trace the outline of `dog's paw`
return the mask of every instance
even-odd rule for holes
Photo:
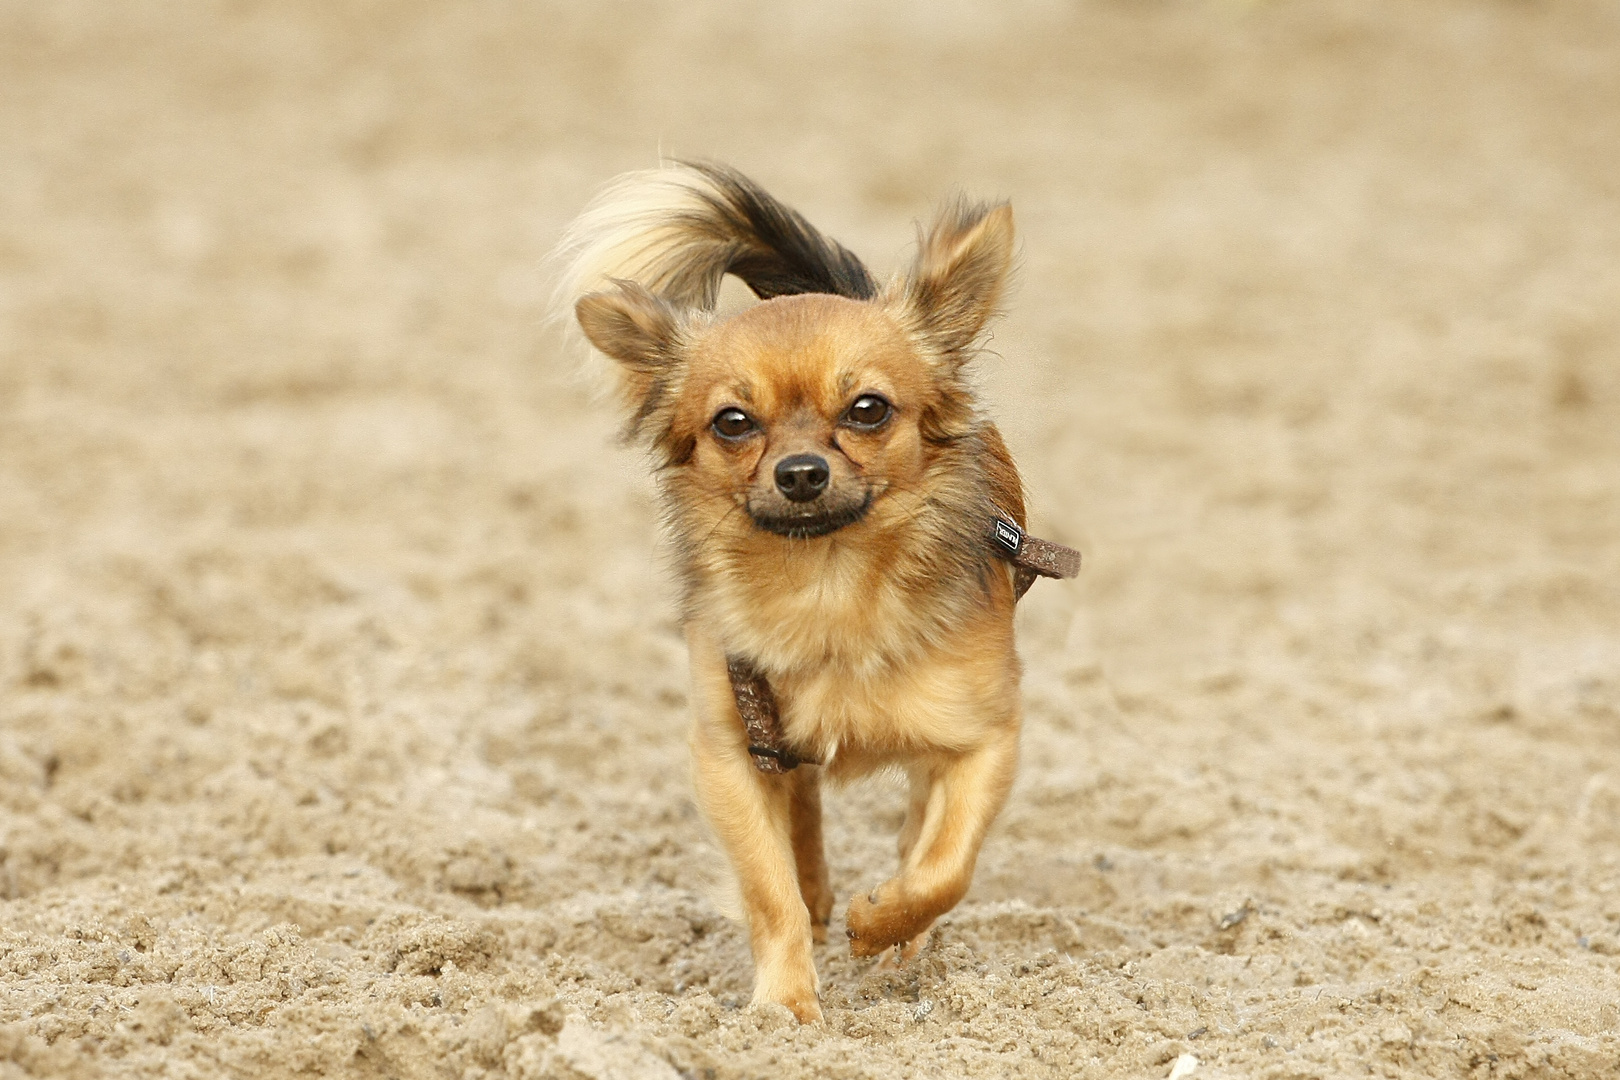
[[[767,1022],[767,1030],[775,1030],[769,1023],[769,1017],[774,1012],[780,1015],[779,1010],[788,1011],[799,1024],[808,1024],[820,1022],[824,1017],[816,993],[787,994],[780,998],[756,999],[750,1007]]]
[[[810,958],[807,940],[803,945],[801,954],[796,948],[794,957],[761,958],[757,961],[755,987],[751,1003],[756,1006],[777,1005],[787,1008],[800,1023],[813,1023],[823,1018],[819,1002],[819,981]]]
[[[905,902],[898,881],[891,879],[868,894],[853,896],[846,913],[846,930],[852,954],[857,957],[877,956],[890,947],[909,942],[932,921],[926,914],[911,910]]]
[[[787,1006],[801,1024],[819,1023],[823,1018],[823,1012],[816,997],[812,996],[805,999],[799,999],[787,1004]]]

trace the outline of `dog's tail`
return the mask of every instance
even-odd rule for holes
[[[856,255],[821,234],[806,219],[727,166],[705,162],[673,162],[661,168],[624,174],[609,184],[570,227],[552,257],[560,271],[554,307],[570,316],[575,302],[585,294],[610,287],[615,280],[630,280],[678,306],[713,309],[724,274],[736,275],[761,299],[797,293],[830,293],[858,299],[872,299],[878,287]]]

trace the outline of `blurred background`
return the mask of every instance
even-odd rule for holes
[[[1212,1075],[1451,1074],[1486,1060],[1505,1075],[1597,1075],[1620,1057],[1620,113],[1620,9],[1602,0],[1120,0],[987,4],[79,3],[0,2],[0,987],[0,1074],[590,1075],[1158,1075],[1188,1052]],[[749,1009],[747,942],[715,901],[719,868],[684,777],[685,672],[644,461],[615,443],[619,419],[587,393],[547,316],[543,256],[601,182],[663,156],[712,157],[738,166],[886,274],[904,263],[916,222],[953,191],[1012,201],[1022,237],[1018,280],[980,376],[1031,490],[1034,530],[1085,551],[1082,578],[1035,588],[1020,612],[1028,716],[1024,772],[967,898],[914,969],[881,971],[822,950],[826,1027],[803,1032]],[[901,797],[875,782],[831,800],[833,882],[843,898],[888,876]]]

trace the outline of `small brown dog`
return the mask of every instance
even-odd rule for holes
[[[926,230],[910,271],[880,288],[858,259],[742,176],[716,164],[681,164],[619,178],[583,213],[558,250],[569,269],[561,291],[589,342],[613,361],[630,436],[653,448],[681,578],[692,678],[692,754],[697,795],[738,876],[756,967],[755,1001],[785,1004],[803,1022],[821,1017],[811,943],[824,939],[834,902],[822,848],[819,784],[898,767],[910,777],[909,807],[899,839],[900,872],[848,905],[847,933],[855,956],[914,951],[933,922],[967,892],[981,843],[1014,781],[1021,719],[1013,608],[1033,574],[1008,561],[1022,538],[1024,503],[1019,476],[996,427],[981,416],[965,372],[1008,277],[1014,237],[1010,207],[954,202]],[[724,273],[740,277],[764,301],[726,320],[713,313]],[[1014,537],[999,559],[993,537]]]

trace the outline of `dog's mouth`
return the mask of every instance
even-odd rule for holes
[[[861,520],[866,514],[872,502],[872,492],[868,492],[860,503],[830,509],[824,508],[793,514],[770,515],[750,510],[750,516],[756,526],[769,532],[791,539],[806,539],[827,535]]]

